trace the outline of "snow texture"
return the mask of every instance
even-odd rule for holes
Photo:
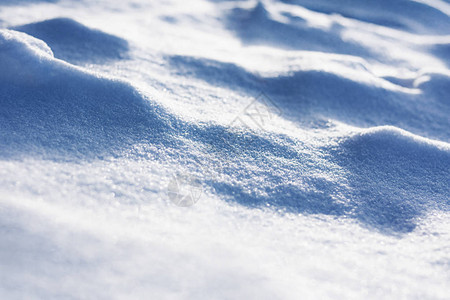
[[[0,3],[0,299],[353,299],[369,298],[446,299],[450,293],[450,71],[450,4],[439,0],[356,1],[306,0],[229,1],[183,0],[159,1],[6,1]],[[188,202],[177,201],[189,193]]]

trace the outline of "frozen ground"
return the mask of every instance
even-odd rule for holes
[[[4,0],[0,1],[0,242],[0,299],[446,299],[450,296],[450,4],[444,0],[355,0],[211,1],[201,0],[131,1]]]

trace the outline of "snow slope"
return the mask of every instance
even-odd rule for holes
[[[5,299],[254,299],[416,298],[445,300],[449,291],[450,141],[450,71],[448,67],[450,5],[443,1],[303,1],[237,1],[175,0],[150,3],[143,1],[8,1],[0,3],[0,239],[0,298]]]

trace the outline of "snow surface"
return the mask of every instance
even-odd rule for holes
[[[4,0],[0,2],[0,232],[0,299],[449,299],[450,288],[450,3],[440,0],[349,0],[215,1],[197,0],[143,1]],[[190,194],[192,202],[179,203],[177,196]]]

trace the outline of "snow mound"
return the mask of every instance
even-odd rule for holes
[[[246,44],[255,45],[270,45],[290,49],[310,50],[337,53],[368,55],[369,51],[358,44],[343,40],[340,34],[341,29],[337,24],[327,29],[313,28],[304,20],[291,16],[289,22],[283,22],[273,19],[260,1],[254,8],[250,9],[234,8],[229,14],[227,21],[227,26],[236,33],[239,38]]]
[[[351,132],[338,139],[333,147],[310,147],[306,145],[299,145],[284,136],[266,137],[247,135],[237,135],[217,129],[214,135],[211,128],[196,138],[210,144],[219,160],[215,164],[222,164],[221,168],[216,168],[213,161],[206,156],[201,159],[205,169],[221,172],[206,178],[214,178],[206,183],[226,199],[251,208],[271,207],[278,211],[308,214],[320,214],[357,219],[362,225],[388,233],[405,233],[414,230],[419,219],[431,211],[449,211],[450,203],[447,196],[450,191],[448,180],[450,173],[450,145],[420,137],[392,126],[382,126]],[[315,163],[322,158],[326,160],[321,164]]]
[[[400,231],[412,231],[415,227],[415,219],[430,210],[438,210],[449,211],[450,203],[448,196],[450,189],[448,182],[450,175],[450,144],[428,140],[391,126],[383,126],[368,129],[347,138],[332,152],[338,164],[348,171],[349,188],[347,198],[353,199],[355,207],[354,214],[364,223],[377,227],[385,227]]]
[[[103,63],[109,60],[126,58],[126,55],[129,49],[127,41],[115,36],[93,29],[87,27],[69,18],[57,18],[13,27],[12,29],[26,33],[44,41],[50,46],[54,53],[56,58],[59,58],[75,64],[90,63]]]
[[[119,148],[131,141],[150,138],[156,139],[167,125],[164,120],[165,115],[163,111],[154,106],[129,84],[119,81],[96,76],[54,58],[45,43],[23,33],[6,30],[0,30],[0,64],[2,68],[0,75],[0,122],[2,130],[0,132],[1,156],[16,155],[32,150],[43,153],[55,151],[60,153],[80,155],[85,154],[99,155],[108,148]]]
[[[53,53],[46,43],[38,39],[28,37],[26,34],[17,33],[12,31],[6,30],[2,30],[2,38],[0,41],[2,48],[2,55],[6,55],[11,52],[17,51],[24,56],[53,57]],[[2,62],[6,64],[9,61],[2,57]],[[8,72],[3,72],[0,74],[6,77],[10,77],[4,75]],[[14,62],[17,63],[17,58]]]

